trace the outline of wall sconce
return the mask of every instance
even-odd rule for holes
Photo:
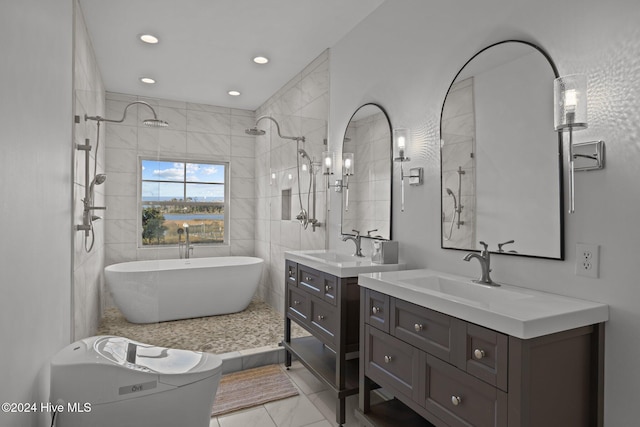
[[[568,155],[570,202],[569,213],[575,212],[575,195],[574,172],[598,169],[604,168],[604,141],[595,141],[573,145],[573,131],[587,128],[587,76],[583,74],[574,74],[556,78],[554,82],[554,126],[556,131],[563,132],[569,131]],[[576,167],[576,159],[580,160],[580,166]]]
[[[345,210],[348,211],[349,205],[349,188],[348,184],[349,176],[354,175],[354,167],[355,165],[353,153],[343,153],[342,164],[342,173],[343,179],[336,179],[334,184],[331,184],[329,180],[329,176],[334,174],[334,166],[336,162],[336,152],[325,151],[322,155],[323,160],[322,165],[323,173],[326,177],[328,189],[335,188],[335,191],[340,193],[344,188],[345,192]]]
[[[410,129],[399,128],[393,130],[393,153],[394,161],[400,163],[401,173],[401,211],[404,212],[405,197],[404,182],[405,178],[408,178],[410,185],[423,185],[423,167],[411,168],[408,175],[404,175],[403,163],[410,161],[410,158],[406,156],[406,152],[407,148],[410,143]]]

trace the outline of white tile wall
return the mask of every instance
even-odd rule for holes
[[[255,150],[255,139],[244,134],[244,129],[253,125],[255,112],[165,99],[142,98],[118,93],[106,93],[108,117],[120,119],[127,104],[137,100],[145,101],[154,107],[160,119],[168,121],[170,127],[162,129],[146,128],[141,121],[151,116],[149,109],[141,104],[129,108],[126,119],[122,124],[106,123],[106,170],[108,175],[105,192],[108,210],[105,214],[106,233],[105,237],[106,257],[105,264],[144,259],[178,258],[177,247],[159,248],[138,248],[138,235],[140,231],[138,205],[139,157],[169,157],[201,161],[230,162],[230,241],[224,245],[196,246],[194,257],[237,255],[253,256],[255,249],[255,170],[254,166]]]
[[[325,228],[326,221],[324,180],[321,174],[317,176],[317,196],[316,215],[323,225],[314,232],[310,225],[306,230],[294,219],[300,210],[298,195],[296,166],[297,146],[295,141],[278,138],[273,124],[267,120],[262,120],[258,127],[267,131],[266,135],[253,137],[255,144],[254,172],[256,193],[255,220],[255,254],[265,259],[265,273],[258,294],[276,309],[282,312],[284,308],[284,254],[285,250],[320,249],[325,248],[326,233]],[[305,135],[306,141],[302,146],[312,157],[319,161],[324,150],[327,132],[329,75],[329,52],[325,51],[302,71],[288,82],[256,111],[256,118],[265,115],[272,115],[280,125],[282,135],[293,136]],[[286,189],[291,189],[291,220],[282,220],[282,192]],[[309,174],[301,173],[301,184],[303,193],[307,191],[309,184]],[[244,127],[254,127],[254,119],[243,122]],[[271,184],[270,171],[277,175]],[[303,206],[308,208],[306,195],[303,199]]]
[[[97,140],[97,127],[95,121],[85,121],[83,116],[105,115],[105,91],[91,43],[80,7],[75,15],[75,28],[74,41],[75,45],[74,68],[74,114],[80,117],[80,122],[73,126],[73,144],[84,144],[88,142],[92,147],[89,165],[90,179],[93,179]],[[73,280],[73,303],[74,339],[80,339],[95,334],[102,314],[102,301],[101,297],[103,285],[102,273],[104,262],[104,221],[97,221],[94,225],[95,242],[92,251],[88,253],[85,249],[85,232],[76,231],[74,235]],[[83,200],[85,196],[85,151],[72,150],[74,157],[74,187],[73,192],[74,224],[82,224]],[[105,156],[105,132],[103,127],[100,131],[100,141],[97,154],[97,173],[104,172]],[[105,184],[95,187],[95,206],[104,205]],[[125,137],[113,137],[123,145]],[[90,237],[86,244],[90,246]],[[102,215],[99,211],[95,214]]]

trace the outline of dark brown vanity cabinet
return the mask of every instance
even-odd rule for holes
[[[379,292],[361,288],[361,340],[363,347],[360,362],[360,395],[358,417],[366,426],[398,426],[398,420],[403,419],[402,426],[499,427],[539,427],[558,426],[567,427],[602,426],[603,382],[603,324],[592,325],[526,340],[519,339]],[[381,404],[371,405],[370,392],[377,387],[382,387],[396,398]]]
[[[285,366],[289,367],[293,356],[330,389],[336,395],[336,422],[342,425],[345,421],[345,397],[358,393],[358,368],[360,292],[356,277],[340,278],[286,259],[285,268],[286,291],[285,296],[285,328],[283,345],[286,351]],[[312,336],[297,338],[291,338],[291,324],[292,320],[308,331]]]

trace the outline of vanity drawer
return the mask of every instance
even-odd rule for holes
[[[466,334],[465,357],[465,364],[464,368],[466,372],[507,392],[508,366],[508,336],[492,330],[470,323],[465,323]]]
[[[298,264],[298,287],[308,292],[313,295],[317,296],[322,299],[324,291],[324,274],[317,270]]]
[[[406,342],[447,361],[452,361],[452,352],[454,347],[456,327],[461,323],[450,316],[395,298],[391,298],[390,334]]]
[[[294,262],[289,260],[286,260],[285,265],[285,282],[294,286],[297,286],[297,263]]]
[[[325,273],[323,284],[323,299],[331,304],[335,306],[336,304],[337,287],[338,287],[337,281],[338,279],[334,276]]]
[[[389,318],[390,296],[368,289],[366,289],[365,296],[365,306],[366,313],[364,318],[365,322],[385,332],[389,333]]]
[[[366,351],[360,356],[365,357],[365,375],[380,385],[390,389],[395,393],[402,394],[413,400],[418,400],[420,393],[420,351],[414,347],[407,344],[369,325],[365,325],[365,345]]]
[[[507,394],[500,390],[474,377],[435,357],[422,353],[424,373],[422,376],[425,380],[423,406],[432,413],[451,427],[503,427],[507,425]]]
[[[310,296],[290,284],[287,287],[287,314],[303,323],[307,323],[310,310]]]
[[[332,346],[336,344],[336,337],[339,324],[338,314],[335,307],[321,300],[312,297],[310,300],[310,306],[309,319],[312,329],[318,333],[318,336],[328,344]]]

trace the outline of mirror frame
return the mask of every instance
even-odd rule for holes
[[[347,129],[355,116],[363,107],[372,106],[378,108],[384,115],[389,127],[389,169],[390,173],[389,206],[389,239],[370,236],[361,234],[361,238],[365,238],[391,241],[393,237],[393,220],[392,216],[393,210],[393,136],[393,130],[389,116],[385,109],[379,104],[373,102],[369,102],[358,106],[347,122],[341,143],[341,150],[340,155],[344,154],[344,140],[347,134]],[[343,233],[344,197],[342,193],[340,198],[341,202],[340,213],[341,217],[340,230],[342,236],[350,235],[351,236],[356,236],[352,233]]]
[[[557,132],[558,144],[558,164],[559,180],[558,184],[559,188],[559,243],[560,249],[558,257],[505,252],[489,251],[493,254],[555,260],[565,260],[564,221],[564,192],[563,149],[563,132]],[[491,48],[508,43],[519,43],[533,48],[539,52],[546,59],[552,70],[555,78],[560,77],[556,65],[548,53],[538,45],[527,41],[511,39],[494,43],[480,50],[464,63],[455,75],[448,88],[441,108],[439,133],[441,141],[442,135],[442,118],[446,101],[452,86],[468,64],[481,54]],[[440,223],[440,240],[441,248],[469,252],[480,252],[480,249],[474,249],[445,247],[443,238],[444,234],[444,224],[441,218]],[[440,143],[440,203],[441,213],[443,210],[443,199],[442,150],[442,146]],[[551,79],[550,84],[551,91],[553,82]],[[553,109],[553,105],[551,103],[548,108]]]

